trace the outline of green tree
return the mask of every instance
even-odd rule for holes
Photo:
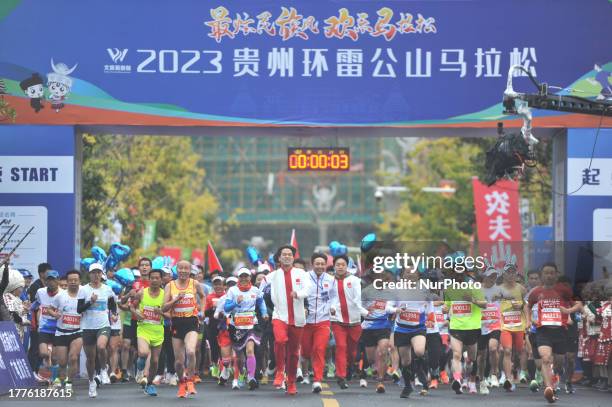
[[[193,152],[189,137],[97,135],[84,135],[83,194],[82,249],[86,252],[101,236],[103,231],[110,228],[116,221],[122,225],[122,242],[135,249],[135,255],[141,254],[142,234],[145,220],[153,219],[157,221],[156,245],[148,249],[149,254],[162,245],[178,246],[191,248],[205,247],[207,240],[213,241],[219,238],[221,225],[217,218],[218,202],[204,187],[205,171],[198,166],[199,155]]]

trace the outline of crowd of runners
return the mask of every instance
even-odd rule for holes
[[[261,385],[272,385],[292,396],[309,384],[313,393],[321,392],[324,381],[335,381],[341,390],[353,385],[364,387],[373,386],[376,393],[384,393],[391,382],[404,386],[399,397],[424,396],[447,383],[456,394],[490,394],[492,390],[514,392],[520,382],[553,403],[561,393],[572,394],[576,359],[582,364],[582,384],[607,392],[612,380],[612,282],[572,286],[555,264],[550,263],[525,273],[514,264],[471,271],[394,269],[380,273],[356,272],[346,254],[334,257],[332,262],[325,253],[315,253],[307,260],[295,258],[296,249],[288,244],[279,248],[275,254],[276,270],[265,263],[231,273],[204,270],[184,260],[176,263],[176,274],[170,268],[152,269],[152,260],[142,257],[133,269],[135,283],[117,294],[107,283],[115,274],[96,262],[83,271],[73,270],[61,275],[45,262],[38,267],[39,279],[33,282],[29,271],[1,270],[4,301],[24,343],[38,380],[55,388],[72,388],[72,382],[80,373],[80,362],[84,356],[90,397],[97,397],[99,390],[114,383],[135,382],[150,396],[156,396],[161,384],[176,386],[176,397],[185,398],[197,393],[203,378],[214,378],[217,384],[233,390],[255,390]],[[449,278],[459,281],[474,280],[482,283],[481,289],[415,290],[409,294],[377,290],[372,281],[417,280],[423,278]]]

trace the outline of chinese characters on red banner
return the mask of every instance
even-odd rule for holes
[[[473,181],[474,202],[480,254],[488,258],[497,269],[501,271],[506,262],[510,261],[517,265],[520,273],[524,273],[523,264],[522,231],[519,212],[519,203],[518,182],[507,180],[499,181],[490,187],[483,184],[475,177]]]

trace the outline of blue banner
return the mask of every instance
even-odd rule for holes
[[[8,393],[10,389],[22,389],[34,387],[36,385],[33,373],[30,366],[18,334],[14,323],[10,321],[0,321],[0,395]]]
[[[177,2],[125,1],[12,1],[0,9],[0,37],[5,39],[0,50],[0,78],[4,78],[8,102],[16,111],[15,123],[274,126],[285,125],[346,126],[472,126],[501,119],[501,101],[510,65],[521,64],[539,80],[560,88],[556,91],[588,97],[607,97],[610,92],[611,55],[607,40],[612,33],[609,22],[612,4],[608,0],[417,1],[260,1],[230,0],[218,2],[186,1]],[[534,112],[543,117],[539,124],[584,126],[571,115]],[[516,72],[516,90],[536,91],[524,74]]]

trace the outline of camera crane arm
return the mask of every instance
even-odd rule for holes
[[[592,100],[585,98],[575,96],[557,95],[552,95],[548,93],[548,84],[544,83],[538,83],[530,72],[521,65],[513,65],[508,71],[507,85],[503,97],[504,114],[513,115],[520,115],[523,119],[523,126],[521,130],[523,137],[530,147],[537,143],[538,139],[531,134],[531,125],[532,117],[530,108],[585,114],[600,116],[612,117],[612,103],[604,100]],[[538,93],[521,93],[514,91],[512,83],[513,75],[515,70],[520,70],[526,73],[532,82],[538,89]]]

